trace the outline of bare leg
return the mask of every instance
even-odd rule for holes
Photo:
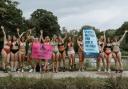
[[[18,61],[19,57],[18,53],[19,52],[15,53],[14,58],[14,70],[15,72],[18,67]]]
[[[52,59],[53,61],[52,62],[53,72],[55,72],[55,54],[53,52]]]
[[[10,67],[10,56],[11,58],[10,54],[10,52],[7,56],[7,64],[6,65]]]
[[[11,53],[11,71],[14,71],[14,55],[15,54]]]
[[[105,53],[105,57],[107,66],[107,71],[110,72],[110,62],[112,55],[113,54],[106,55]]]
[[[104,58],[105,54],[103,53],[102,52],[101,56],[104,69],[105,73],[106,71],[106,63]]]
[[[2,67],[5,71],[6,67],[7,54],[5,53],[6,52],[2,50]]]
[[[59,62],[58,60],[59,56],[59,55],[56,54],[56,72],[58,72]]]
[[[119,52],[118,51],[117,57],[119,64],[119,70],[122,71],[123,71],[123,65],[121,57],[121,53]]]
[[[117,57],[115,53],[112,54],[115,62],[115,66],[116,72],[117,73],[118,68],[118,64]]]
[[[62,55],[63,61],[63,73],[65,70],[65,59],[66,55],[64,51]]]

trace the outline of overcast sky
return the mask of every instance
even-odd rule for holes
[[[52,12],[58,17],[58,21],[61,27],[65,26],[67,28],[70,30],[71,29],[77,29],[86,24],[87,25],[95,26],[95,27],[100,29],[102,30],[111,29],[115,29],[119,27],[123,24],[123,22],[128,20],[128,0],[16,0],[20,3],[18,7],[23,10],[23,16],[27,18],[30,18],[30,14],[35,10],[39,8],[40,10],[40,8],[48,10]]]

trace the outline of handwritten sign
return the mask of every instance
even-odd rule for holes
[[[41,53],[40,58],[43,59],[47,60],[51,59],[52,55],[53,47],[50,45],[42,45],[41,48]]]
[[[98,56],[99,54],[99,49],[97,41],[97,38],[95,32],[92,28],[87,28],[89,29],[83,29],[83,39],[84,47],[84,51],[85,57],[90,57],[88,58],[93,57],[94,57],[94,58]]]

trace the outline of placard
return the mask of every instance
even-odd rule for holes
[[[83,40],[84,46],[83,44],[84,48],[84,53],[85,57],[90,58],[96,58],[99,54],[99,48],[96,35],[94,30],[91,28],[87,28],[89,29],[83,29]]]
[[[41,51],[40,58],[43,59],[47,60],[51,59],[53,50],[53,47],[50,45],[42,45],[41,47]]]

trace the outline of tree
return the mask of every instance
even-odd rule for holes
[[[17,31],[15,29],[18,27],[22,28],[24,20],[22,17],[22,11],[21,10],[17,8],[18,2],[10,0],[1,0],[0,3],[0,25],[4,25],[6,30],[6,33],[13,34]],[[0,35],[2,36],[1,33]]]
[[[87,25],[83,25],[85,26],[82,26],[80,30],[79,35],[82,35],[83,29],[92,28],[95,32],[98,38],[100,34],[101,34],[99,29],[96,29],[95,27]]]
[[[114,38],[113,37],[115,36],[116,32],[116,30],[114,29],[109,29],[107,30],[106,31],[106,37]]]
[[[40,30],[43,30],[44,34],[44,36],[48,36],[46,35],[51,36],[53,36],[55,34],[60,34],[60,27],[57,20],[57,17],[53,15],[53,13],[49,11],[42,9],[38,9],[31,14],[31,19],[30,20],[32,24],[35,28],[36,30],[35,29],[36,35],[39,35]]]

